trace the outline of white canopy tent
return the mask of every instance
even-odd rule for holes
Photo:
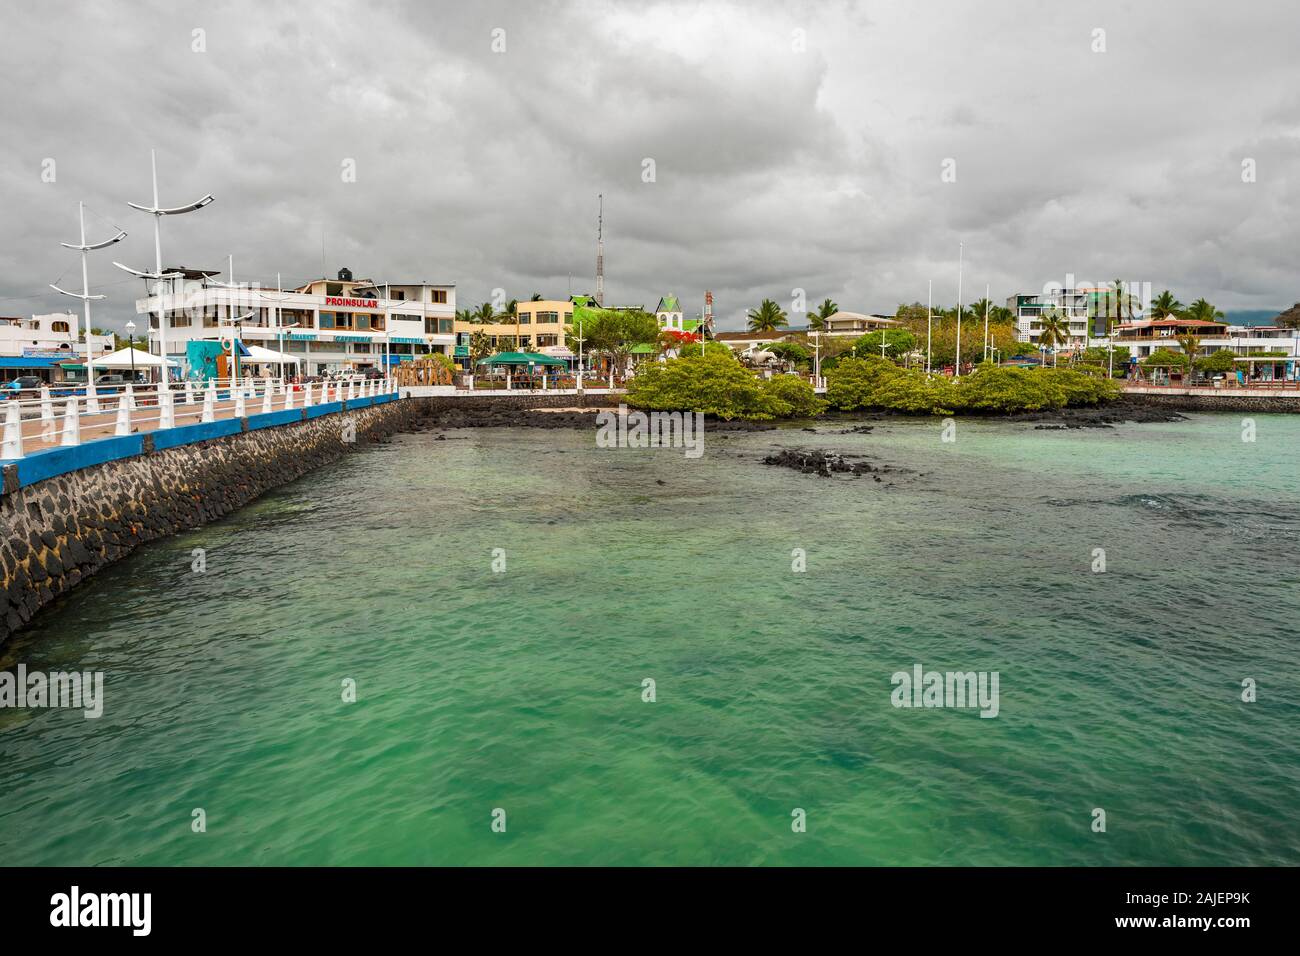
[[[128,347],[90,360],[88,364],[91,369],[105,369],[156,368],[163,365],[164,361],[161,357],[148,352]],[[180,363],[172,359],[165,359],[167,367],[179,367]]]
[[[301,360],[297,357],[290,354],[277,351],[253,344],[243,343],[248,354],[240,357],[241,364],[256,364],[299,365]]]

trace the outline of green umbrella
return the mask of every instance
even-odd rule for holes
[[[480,360],[478,364],[492,366],[504,365],[513,366],[541,365],[565,367],[566,363],[563,360],[539,353],[505,352]]]

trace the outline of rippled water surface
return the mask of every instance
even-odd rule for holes
[[[91,721],[72,711],[0,711],[0,862],[31,864],[1300,864],[1300,678],[1297,673],[1300,524],[1300,417],[1258,416],[1258,441],[1242,443],[1240,418],[1200,415],[1185,423],[1060,432],[1007,423],[962,423],[951,445],[932,421],[884,421],[869,435],[835,434],[839,426],[707,437],[704,457],[689,461],[678,451],[597,450],[592,433],[502,429],[399,436],[268,495],[226,521],[147,548],[88,582],[0,652],[0,668],[101,670],[107,676],[105,716]],[[1000,713],[892,708],[890,675],[919,663],[931,669],[1000,672]],[[884,479],[817,479],[759,463],[773,446],[837,448],[909,470]],[[207,573],[191,572],[192,549],[207,549]],[[1258,702],[1241,702],[1242,679],[1258,681]],[[807,811],[807,833],[791,832],[792,809]],[[493,808],[506,810],[507,832],[491,832]],[[791,572],[793,549],[805,549],[807,573]],[[206,811],[207,833],[191,832],[193,809]],[[343,680],[356,680],[357,703],[340,699]],[[1096,807],[1107,813],[1105,834],[1090,831]],[[1106,574],[1092,573],[1095,548],[1105,549]],[[642,702],[643,679],[656,681],[656,702]],[[492,571],[495,548],[505,549],[505,572]]]

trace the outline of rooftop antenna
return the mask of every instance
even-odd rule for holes
[[[90,366],[91,356],[90,332],[91,326],[91,315],[90,300],[104,299],[105,295],[90,295],[88,287],[88,273],[87,260],[88,252],[108,247],[126,238],[126,232],[119,229],[116,235],[109,239],[98,243],[87,243],[86,236],[84,210],[84,202],[79,202],[80,240],[79,244],[60,243],[66,248],[81,252],[83,286],[81,294],[65,290],[54,284],[50,284],[50,288],[61,294],[81,299],[83,303],[84,321],[86,340],[87,411],[93,413],[99,410]],[[74,327],[74,350],[78,335]]]
[[[155,221],[155,273],[136,270],[117,262],[113,264],[136,277],[151,279],[160,284],[163,280],[181,277],[182,273],[163,273],[160,236],[160,221],[162,216],[177,215],[195,211],[213,202],[215,197],[206,193],[201,199],[183,206],[163,208],[159,204],[156,165],[156,150],[151,150],[151,159],[153,194],[153,205],[149,206],[128,202],[129,207],[154,215]],[[159,317],[158,327],[161,362],[160,371],[163,383],[167,381],[167,357],[165,327],[165,314],[161,284],[156,289]]]
[[[598,210],[598,240],[596,266],[596,290],[595,297],[597,306],[603,308],[604,290],[603,245],[603,194],[598,194],[599,205]]]

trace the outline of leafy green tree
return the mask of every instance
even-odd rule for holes
[[[788,326],[788,318],[785,312],[773,301],[765,298],[758,309],[749,310],[747,317],[747,326],[750,331],[759,332],[772,332]]]
[[[780,341],[768,344],[762,348],[786,362],[796,365],[804,365],[811,361],[814,353],[801,343]]]
[[[927,376],[924,372],[901,369],[892,362],[876,358],[842,358],[827,374],[828,383],[827,398],[831,405],[845,411],[881,408],[916,413],[951,414],[955,407],[956,388],[947,378],[940,376]]]
[[[1234,354],[1228,349],[1220,349],[1195,360],[1195,366],[1198,371],[1207,376],[1232,372],[1235,367]]]
[[[762,381],[761,388],[768,403],[768,411],[776,417],[787,418],[793,417],[804,418],[816,416],[825,410],[827,403],[816,395],[811,383],[796,375],[776,375],[769,379]]]
[[[915,335],[908,329],[885,329],[865,334],[853,342],[854,354],[860,357],[880,357],[883,339],[885,354],[897,358],[914,349],[917,343]]]
[[[497,318],[495,310],[490,302],[483,302],[473,315],[472,321],[481,324],[494,324],[497,320]]]
[[[1185,355],[1167,348],[1157,348],[1148,356],[1142,359],[1140,363],[1144,368],[1166,367],[1175,369],[1184,367],[1186,363]]]
[[[477,370],[479,361],[492,355],[494,351],[490,337],[484,332],[480,330],[472,332],[468,343],[469,367],[471,371]]]
[[[735,418],[766,419],[774,417],[773,405],[756,376],[732,357],[715,352],[707,352],[702,356],[685,356],[646,366],[629,382],[626,400],[629,406],[648,410],[701,412],[729,420]]]
[[[1189,381],[1192,376],[1195,360],[1201,347],[1200,336],[1193,334],[1185,334],[1178,336],[1177,340],[1182,350],[1182,356],[1186,365]]]

